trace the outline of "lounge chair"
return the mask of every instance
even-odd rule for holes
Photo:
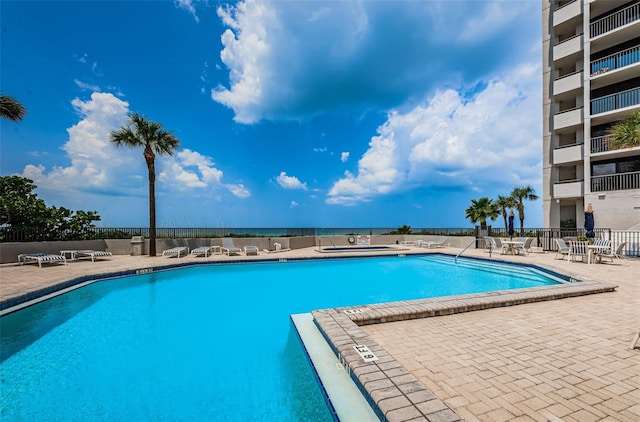
[[[291,249],[289,248],[282,248],[282,245],[279,243],[274,243],[274,248],[273,250],[263,249],[264,252],[269,253],[276,253],[288,251]]]
[[[449,243],[445,243],[447,237],[440,237],[435,241],[425,241],[421,242],[418,246],[420,247],[431,248],[440,248],[449,247],[450,245]]]
[[[259,255],[259,249],[255,246],[244,246],[244,251],[245,255]]]
[[[190,250],[186,247],[175,247],[170,249],[163,251],[162,256],[172,257],[175,256],[179,258],[182,256],[186,256]]]
[[[602,258],[607,258],[611,259],[612,264],[616,258],[619,264],[622,265],[621,258],[623,254],[623,250],[627,243],[628,242],[621,242],[617,247],[614,252],[611,247],[607,252],[602,253],[598,253],[596,256],[598,260],[598,262],[602,262]]]
[[[242,253],[242,249],[235,247],[234,242],[232,238],[223,238],[222,241],[222,251],[224,255],[225,251],[228,256],[232,254],[240,254]]]
[[[556,259],[559,255],[563,260],[565,255],[569,260],[570,249],[569,247],[563,239],[554,239],[557,245],[558,249],[555,257],[553,258]]]
[[[212,246],[201,246],[203,247],[198,247],[191,250],[190,254],[193,256],[202,256],[207,257],[215,252],[215,249],[220,247]]]
[[[110,257],[112,256],[112,253],[107,251],[85,250],[79,250],[75,252],[75,256],[79,259],[86,258],[90,258],[93,263],[97,258]]]
[[[37,262],[40,268],[42,267],[42,263],[62,263],[65,265],[67,264],[65,256],[52,254],[45,253],[27,253],[23,254],[18,254],[18,262],[22,265],[28,262]]]

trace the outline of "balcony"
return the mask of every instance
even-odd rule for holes
[[[601,176],[596,176],[591,178],[591,192],[616,191],[623,190],[640,189],[640,172],[630,172],[628,173],[624,173]]]
[[[595,38],[606,33],[630,24],[636,21],[640,20],[640,3],[636,3],[616,12],[595,21],[590,24],[590,37]]]
[[[625,91],[591,100],[591,115],[595,115],[629,107],[640,105],[640,88],[634,88]]]
[[[582,197],[584,192],[583,185],[583,180],[569,180],[565,181],[560,181],[555,183],[553,189],[553,197],[558,199],[569,198],[575,198]]]
[[[631,79],[640,74],[640,45],[638,45],[600,59],[592,61],[590,65],[591,79],[591,89],[596,89],[607,85],[611,85]]]
[[[577,18],[582,14],[582,1],[575,0],[565,4],[561,6],[553,12],[553,25],[557,26],[561,24]]]
[[[574,144],[572,145],[564,146],[554,149],[553,154],[553,164],[556,165],[566,163],[578,162],[583,160],[583,144]]]
[[[583,122],[584,115],[584,111],[582,107],[562,111],[554,115],[554,130],[575,127],[581,125]]]
[[[564,40],[553,46],[553,60],[558,62],[558,60],[576,55],[582,52],[583,36],[581,33],[570,38]]]
[[[591,153],[598,153],[607,152],[613,150],[612,137],[611,135],[604,135],[606,136],[595,137],[591,139]]]
[[[561,94],[581,89],[583,86],[583,71],[579,71],[564,76],[555,80],[553,84],[553,91],[555,97]]]

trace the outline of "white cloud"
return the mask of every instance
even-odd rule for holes
[[[77,98],[71,102],[81,119],[78,123],[67,130],[69,138],[62,148],[66,153],[71,162],[68,167],[57,166],[48,171],[44,166],[31,164],[26,166],[23,172],[23,176],[33,179],[40,189],[58,191],[65,190],[110,189],[114,181],[114,173],[117,167],[135,166],[135,161],[129,152],[116,150],[109,144],[108,135],[126,121],[128,110],[128,103],[108,93],[93,92],[89,101],[83,101]]]
[[[344,163],[348,161],[350,154],[349,152],[342,152],[341,155],[341,162],[343,162]]]
[[[295,201],[291,201],[290,204],[290,208],[294,208],[298,206],[300,206],[298,205],[300,204]]]
[[[307,186],[306,183],[302,183],[297,177],[293,176],[286,176],[286,172],[282,171],[276,178],[277,183],[282,187],[286,189],[298,189],[307,190]]]
[[[234,110],[236,122],[250,124],[264,119],[275,120],[301,119],[341,109],[358,115],[372,109],[388,110],[432,91],[432,87],[453,80],[473,80],[495,69],[517,61],[526,54],[515,40],[539,39],[539,26],[531,22],[531,2],[464,2],[464,8],[454,7],[444,2],[291,2],[247,0],[218,8],[217,14],[227,28],[221,36],[222,48],[220,58],[229,73],[228,86],[220,85],[211,91],[212,99]]]
[[[169,157],[162,157],[163,168],[158,176],[158,180],[162,181],[166,185],[174,188],[178,190],[187,190],[197,192],[204,190],[208,192],[215,191],[220,188],[226,189],[235,196],[245,198],[251,195],[249,190],[243,184],[230,184],[222,182],[223,172],[215,167],[215,164],[211,158],[189,149],[184,149]]]
[[[74,83],[80,88],[83,90],[88,90],[94,92],[100,92],[101,90],[99,86],[83,82],[77,79],[74,79]]]
[[[32,164],[25,166],[22,175],[33,180],[40,190],[55,191],[71,195],[78,192],[90,192],[121,195],[147,195],[147,169],[140,149],[115,148],[109,140],[110,132],[117,129],[126,122],[129,104],[110,93],[93,92],[89,101],[83,101],[77,98],[71,102],[81,120],[67,130],[69,138],[62,147],[70,161],[68,166],[56,166],[49,170],[42,165]],[[223,183],[223,172],[215,167],[211,158],[189,149],[178,150],[173,156],[157,156],[156,161],[158,180],[163,184],[157,187],[164,190],[187,191],[193,194],[204,193],[210,194],[225,190],[240,198],[246,198],[252,194],[242,183]]]
[[[478,185],[497,184],[513,185],[538,183],[541,170],[539,147],[541,140],[541,126],[539,115],[541,100],[539,93],[540,69],[539,65],[524,65],[503,76],[494,78],[478,91],[467,95],[451,89],[438,92],[421,104],[405,112],[391,111],[385,123],[379,127],[377,136],[372,137],[368,149],[358,162],[358,174],[346,172],[344,177],[337,181],[328,192],[326,203],[351,205],[372,199],[377,196],[422,186],[446,186],[479,189]]]
[[[194,2],[193,0],[174,0],[174,5],[179,8],[181,8],[188,11],[194,18],[197,23],[199,23],[199,19],[196,13]]]

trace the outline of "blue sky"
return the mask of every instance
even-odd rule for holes
[[[38,195],[50,205],[99,212],[102,226],[146,226],[148,222],[147,173],[141,149],[115,149],[108,141],[109,132],[125,123],[128,113],[139,112],[173,132],[182,144],[172,157],[157,157],[157,226],[267,227],[470,227],[463,213],[474,197],[508,195],[515,186],[530,185],[542,195],[541,13],[539,1],[245,1],[231,4],[208,1],[0,1],[1,36],[1,90],[19,99],[29,111],[23,122],[1,121],[0,175],[21,175],[35,180]],[[526,203],[526,227],[542,226],[542,201]]]

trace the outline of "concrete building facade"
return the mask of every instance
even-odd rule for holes
[[[616,149],[611,141],[610,130],[614,124],[640,109],[640,0],[542,0],[543,64],[543,194],[545,227],[567,227],[573,220],[578,228],[584,227],[584,209],[592,203],[597,226],[619,230],[640,229],[640,146]]]

